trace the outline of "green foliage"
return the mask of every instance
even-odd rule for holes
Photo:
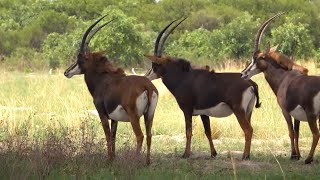
[[[295,23],[293,18],[286,18],[286,22],[282,25],[271,30],[272,34],[272,42],[275,44],[279,43],[280,45],[281,46],[277,49],[281,52],[288,55],[292,55],[299,58],[309,58],[313,56],[314,54],[314,46],[312,42],[311,37],[308,30],[308,26],[309,25],[298,22]]]
[[[319,49],[315,51],[315,59],[318,64],[319,67],[320,61],[320,47]]]
[[[37,23],[39,23],[43,32],[48,33],[48,34],[54,32],[61,33],[59,34],[64,33],[74,28],[74,22],[69,22],[68,16],[64,13],[60,13],[51,10],[41,13],[41,14],[37,19]]]
[[[68,42],[74,42],[74,36],[69,34],[67,35],[63,35],[56,33],[52,33],[50,34],[49,34],[44,42],[43,48],[43,52],[45,55],[46,59],[48,63],[47,65],[52,68],[57,68],[61,66],[61,65],[65,65],[68,64],[64,62],[66,62],[70,63],[72,55],[76,52],[76,48],[80,47],[76,45],[72,45]]]
[[[79,46],[82,36],[83,32],[84,33],[82,29],[78,28],[75,29],[75,30],[69,33],[61,34],[54,32],[49,34],[46,39],[45,39],[41,50],[46,58],[47,63],[46,65],[51,68],[57,68],[63,66],[67,66],[71,64],[75,59],[76,52],[78,51]],[[73,22],[71,23],[75,26],[83,26],[85,25],[81,22],[82,23],[77,23],[78,20],[74,17],[69,17],[67,22]]]
[[[259,23],[253,20],[253,17],[247,13],[243,13],[245,14],[236,18],[224,27],[223,26],[222,33],[224,34],[225,38],[223,43],[225,44],[226,49],[224,50],[226,55],[232,58],[236,58],[238,59],[242,57],[247,57],[251,55],[250,52],[252,52],[252,48],[254,43],[254,39],[257,26]]]
[[[45,65],[46,63],[45,58],[42,53],[37,52],[35,49],[26,48],[18,47],[14,52],[11,57],[5,58],[4,65],[8,70],[13,70],[15,71],[20,70],[24,72],[31,72],[46,69]]]
[[[224,1],[220,0],[209,1],[205,0],[163,0],[159,1],[149,0],[131,0],[125,1],[107,0],[92,0],[88,1],[76,0],[72,1],[62,0],[49,1],[45,0],[1,0],[0,5],[0,56],[5,58],[7,62],[20,57],[15,57],[21,49],[27,49],[47,58],[42,61],[44,67],[57,68],[69,64],[75,55],[81,36],[87,27],[99,17],[104,14],[109,14],[109,18],[118,17],[113,23],[101,30],[91,43],[92,50],[107,50],[108,56],[120,65],[125,66],[142,65],[143,54],[152,52],[154,42],[158,32],[170,21],[183,17],[189,17],[169,38],[166,46],[168,54],[193,59],[198,62],[205,59],[218,64],[226,58],[247,58],[251,55],[254,37],[257,29],[261,22],[276,13],[290,9],[286,14],[271,24],[264,35],[263,42],[270,41],[275,44],[281,44],[280,50],[289,55],[294,52],[296,57],[303,58],[318,57],[320,45],[320,21],[319,17],[320,1],[292,0],[260,0],[256,1],[250,0],[239,1],[235,0]]]
[[[194,58],[205,57],[209,58],[211,54],[210,50],[210,37],[211,33],[208,30],[201,28],[198,29],[191,32],[187,31],[183,34],[180,37],[177,41],[175,41],[169,45],[167,50],[170,55],[181,57],[190,57]]]
[[[191,32],[187,31],[176,41],[170,44],[167,49],[168,54],[179,57],[183,57],[189,59],[191,59],[196,63],[204,59],[211,59],[215,61],[219,60],[223,55],[223,49],[224,45],[221,43],[225,37],[220,30],[216,30],[212,32],[202,28],[197,29]]]
[[[106,50],[109,57],[114,60],[117,64],[121,64],[125,66],[141,64],[141,61],[143,56],[144,50],[146,47],[147,41],[141,32],[145,29],[143,24],[138,24],[135,18],[131,17],[127,17],[124,12],[118,9],[105,9],[104,14],[109,13],[113,15],[108,19],[114,18],[115,20],[102,30],[98,32],[94,39],[91,40],[90,46],[92,50]],[[92,25],[92,22],[88,23]]]
[[[201,58],[210,59],[214,60],[214,62],[219,62],[223,57],[236,58],[246,57],[250,55],[251,50],[253,46],[253,39],[256,28],[258,23],[252,20],[252,16],[245,12],[243,15],[236,18],[228,24],[224,26],[219,29],[215,29],[211,32],[202,28],[195,30],[191,32],[186,32],[176,41],[169,46],[169,54],[187,58],[192,58],[197,59]]]

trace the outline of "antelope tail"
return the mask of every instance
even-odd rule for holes
[[[156,94],[157,93],[158,94],[157,90],[149,87],[146,88],[147,92],[148,100],[147,109],[150,107],[152,99],[153,94],[154,90]]]
[[[255,81],[250,80],[249,81],[252,85],[253,86],[255,95],[257,99],[255,107],[257,108],[261,107],[261,103],[259,97],[258,85],[254,82]]]

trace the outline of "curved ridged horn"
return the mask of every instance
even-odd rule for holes
[[[98,23],[105,17],[108,15],[106,15],[104,16],[99,19],[94,23],[90,26],[89,27],[85,32],[82,39],[80,46],[80,52],[84,52],[83,51],[85,47],[84,48],[86,40],[86,39],[88,35],[94,26]]]
[[[154,55],[155,55],[159,57],[161,55],[158,55],[158,50],[159,42],[163,34],[174,22],[178,20],[177,18],[176,20],[175,20],[170,23],[161,31],[159,33],[156,40],[155,44]]]
[[[168,37],[172,31],[178,27],[185,19],[186,19],[188,18],[186,17],[184,18],[172,28],[168,31],[169,32],[165,34],[165,36],[161,39],[158,50],[158,55],[161,56],[162,52],[161,52],[163,48],[165,42]]]
[[[86,39],[84,48],[85,48],[86,51],[88,48],[88,44],[89,46],[90,41],[95,34],[102,28],[113,21],[114,20],[116,19],[113,19],[109,21],[96,28],[93,30],[92,31],[88,36]]]
[[[259,50],[260,46],[263,33],[270,23],[271,21],[275,19],[275,18],[280,16],[284,14],[285,13],[287,12],[282,12],[280,13],[279,13],[273,16],[263,23],[260,27],[256,36],[255,43],[255,52]]]

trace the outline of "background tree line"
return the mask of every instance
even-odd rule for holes
[[[183,17],[189,17],[170,37],[167,41],[165,53],[186,58],[196,63],[221,63],[226,59],[248,59],[253,51],[253,43],[256,32],[262,21],[279,12],[284,11],[289,12],[276,20],[266,32],[263,41],[263,45],[267,40],[274,44],[279,44],[279,50],[289,55],[293,55],[297,58],[320,60],[320,0],[187,0],[162,0],[158,1],[150,0],[128,0],[124,1],[112,0],[0,0],[0,64],[8,65],[13,69],[27,69],[31,70],[45,68],[55,68],[64,67],[73,61],[83,32],[92,22],[102,15],[109,14],[105,21],[116,17],[117,19],[101,31],[91,41],[91,50],[106,50],[109,57],[121,66],[135,66],[144,64],[143,54],[153,52],[154,42],[158,32],[172,20]]]

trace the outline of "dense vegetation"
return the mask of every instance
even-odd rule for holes
[[[105,28],[91,42],[92,49],[99,50],[107,50],[108,56],[123,66],[130,66],[143,65],[143,54],[152,52],[153,44],[158,31],[169,22],[180,17],[189,17],[168,40],[166,53],[187,58],[198,63],[208,62],[213,63],[220,63],[225,59],[241,59],[248,58],[252,52],[253,40],[257,29],[262,21],[274,14],[283,11],[288,11],[286,15],[276,20],[266,32],[264,42],[268,40],[273,44],[280,44],[279,50],[289,55],[293,55],[297,58],[310,59],[308,58],[320,59],[320,17],[319,13],[320,5],[320,0],[245,0],[241,1],[235,0],[162,0],[158,1],[150,0],[129,0],[125,1],[111,0],[17,0],[0,0],[0,56],[1,64],[11,65],[9,69],[21,69],[28,70],[63,67],[73,61],[76,52],[83,32],[94,20],[104,14],[110,14],[106,20],[117,17],[115,21]]]

